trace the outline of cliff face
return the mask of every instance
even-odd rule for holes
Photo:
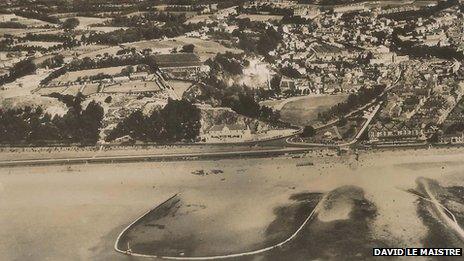
[[[219,95],[216,89],[210,86],[205,85],[201,84],[197,84],[193,86],[192,86],[187,90],[184,93],[182,98],[192,102],[193,103],[200,103],[209,104],[216,107],[220,105],[221,104],[220,100],[218,96]]]
[[[227,124],[237,124],[249,126],[253,134],[254,133],[259,133],[264,132],[272,128],[267,124],[258,120],[250,118],[240,115],[228,108],[218,107],[220,108],[215,108],[207,106],[201,106],[201,128],[200,132],[203,133],[208,130],[214,125]]]

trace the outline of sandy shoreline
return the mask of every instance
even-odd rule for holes
[[[430,149],[432,150],[371,152],[361,153],[359,162],[351,155],[341,157],[315,156],[299,159],[284,157],[261,159],[235,159],[212,161],[167,162],[77,165],[69,169],[62,166],[21,167],[9,169],[0,169],[0,226],[5,229],[0,230],[0,256],[8,260],[130,260],[112,250],[114,241],[123,228],[139,216],[176,193],[184,194],[191,204],[204,205],[206,210],[200,217],[218,217],[209,221],[212,227],[223,227],[225,221],[236,234],[229,234],[231,242],[254,243],[275,217],[274,209],[289,203],[291,195],[307,192],[327,192],[342,186],[356,186],[364,190],[366,198],[375,204],[378,214],[371,226],[372,233],[378,238],[392,244],[411,247],[420,246],[427,229],[416,214],[416,199],[402,190],[416,187],[416,178],[423,177],[435,179],[446,185],[462,185],[464,178],[464,151],[460,149]],[[342,205],[323,217],[324,222],[331,220],[344,220],[349,207]],[[202,176],[192,174],[192,170],[209,170],[220,169],[225,173]],[[297,163],[312,161],[314,166],[296,167]]]

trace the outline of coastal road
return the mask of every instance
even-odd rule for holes
[[[147,161],[161,161],[178,160],[201,159],[218,159],[229,158],[252,157],[264,157],[305,153],[309,150],[306,148],[283,148],[279,149],[261,149],[225,152],[204,152],[182,153],[161,153],[157,154],[129,155],[106,156],[101,154],[90,157],[79,157],[59,158],[37,159],[10,160],[0,161],[0,167],[28,166],[33,165],[49,165],[72,164],[106,163],[128,162]]]

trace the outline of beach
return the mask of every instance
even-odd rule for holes
[[[332,233],[330,223],[353,220],[353,212],[357,206],[353,202],[368,201],[376,215],[365,220],[371,238],[359,242],[379,242],[386,245],[401,247],[420,247],[428,235],[428,228],[418,215],[417,206],[418,198],[404,191],[416,187],[417,178],[422,177],[435,180],[444,186],[459,186],[463,184],[464,174],[463,149],[434,149],[430,150],[379,151],[362,153],[357,162],[353,155],[341,156],[313,156],[302,158],[281,157],[261,159],[234,159],[210,161],[166,162],[152,162],[58,166],[0,168],[0,220],[1,230],[0,256],[9,260],[134,260],[113,250],[116,239],[123,229],[140,216],[177,193],[181,194],[186,205],[195,206],[196,215],[187,214],[178,223],[174,221],[166,225],[178,234],[185,231],[202,239],[194,241],[194,252],[200,255],[227,253],[246,250],[265,244],[271,224],[275,224],[279,217],[277,209],[291,205],[295,196],[304,193],[320,193],[334,195],[336,203],[324,206],[313,223],[308,224],[306,230],[326,234]],[[310,251],[311,255],[325,258],[327,254],[317,247]],[[306,162],[312,162],[312,166],[297,167]],[[190,220],[189,226],[181,226]],[[350,193],[336,193],[341,190]]]

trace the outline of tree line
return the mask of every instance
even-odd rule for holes
[[[105,26],[124,27],[144,27],[148,25],[152,26],[156,25],[156,22],[163,22],[168,23],[183,24],[187,20],[185,14],[172,14],[168,12],[154,12],[152,13],[146,13],[139,15],[134,15],[129,17],[127,16],[118,16],[110,20],[104,24]]]
[[[201,28],[204,24],[203,23],[195,24],[187,24],[172,22],[166,22],[166,24],[162,27],[154,25],[142,26],[116,30],[111,32],[103,33],[95,33],[91,34],[87,37],[82,37],[82,42],[90,44],[95,44],[118,45],[122,43],[133,42],[144,40],[160,39],[164,37],[171,38],[183,35],[188,32]]]
[[[458,4],[459,4],[459,0],[447,0],[443,1],[439,1],[435,6],[425,8],[418,10],[413,10],[382,15],[379,17],[384,17],[390,19],[398,21],[413,20],[420,18],[420,17],[425,18],[429,18],[435,14],[441,11],[449,8]]]
[[[29,107],[14,109],[0,110],[0,143],[12,145],[17,144],[26,144],[43,145],[53,143],[66,143],[95,144],[99,139],[100,130],[104,112],[102,107],[97,103],[92,101],[84,110],[82,107],[83,95],[66,97],[56,94],[55,97],[59,97],[62,101],[67,101],[68,110],[66,114],[62,116],[57,115],[53,116],[45,112],[41,107],[33,108]]]
[[[106,138],[107,141],[112,141],[118,138],[129,135],[133,139],[146,142],[168,143],[171,142],[191,142],[196,140],[199,135],[201,126],[200,120],[201,116],[200,110],[191,103],[185,100],[175,100],[169,99],[167,105],[163,108],[159,110],[154,110],[150,115],[146,116],[139,110],[132,113],[115,127]]]
[[[27,26],[23,24],[16,22],[8,21],[6,22],[0,22],[0,28],[7,28],[22,29],[27,28]]]
[[[448,46],[436,46],[416,45],[416,43],[412,41],[404,41],[400,39],[398,35],[398,31],[397,30],[392,33],[392,48],[397,52],[404,55],[408,55],[415,58],[427,58],[434,57],[442,59],[451,60],[457,59],[458,60],[464,60],[464,54],[452,47]]]
[[[27,9],[25,10],[19,10],[14,12],[15,15],[21,16],[27,18],[39,20],[55,24],[59,24],[60,22],[59,18],[48,15],[47,13],[41,12],[34,10]]]
[[[256,99],[262,90],[258,89],[256,90],[244,85],[235,85],[229,86],[222,80],[212,76],[211,78],[205,79],[203,83],[199,85],[201,92],[193,96],[188,93],[184,94],[185,98],[193,102],[209,103],[215,106],[230,108],[237,113],[251,118],[258,119],[276,126],[286,126],[288,125],[280,121],[280,113],[266,106],[261,106]]]
[[[46,78],[41,81],[41,85],[45,85],[49,83],[53,80],[63,75],[68,72],[72,71],[76,71],[102,68],[120,66],[125,66],[146,65],[152,72],[156,71],[158,67],[155,60],[153,56],[146,56],[138,54],[131,54],[133,55],[119,57],[117,56],[107,56],[101,59],[93,59],[86,57],[80,60],[75,60],[56,70],[49,74]]]
[[[35,73],[35,72],[37,68],[32,59],[24,59],[13,65],[14,66],[10,69],[8,74],[1,76],[0,77],[0,86],[9,83],[13,82],[19,78]]]
[[[354,110],[367,104],[377,97],[382,94],[386,87],[385,85],[377,85],[372,88],[368,88],[362,87],[359,89],[357,93],[351,94],[349,95],[348,99],[340,103],[333,106],[326,111],[318,114],[318,120],[323,122],[327,122],[332,119],[339,118]]]
[[[239,48],[251,53],[257,53],[266,57],[268,57],[270,52],[276,49],[283,39],[282,37],[282,33],[271,27],[266,28],[261,26],[256,26],[257,33],[253,34],[247,33],[246,34],[245,29],[249,30],[249,26],[254,24],[253,22],[249,22],[248,23],[249,19],[241,19],[239,23],[239,29],[234,31],[233,35],[239,38],[238,46]]]

